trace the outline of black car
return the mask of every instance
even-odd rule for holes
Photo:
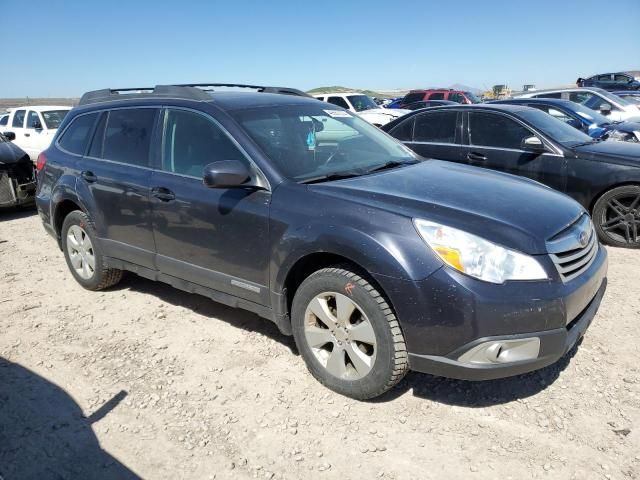
[[[343,394],[360,399],[375,397],[395,385],[409,369],[452,377],[479,380],[520,374],[555,362],[575,344],[591,323],[606,288],[607,252],[599,245],[588,212],[572,199],[524,178],[446,162],[424,161],[383,132],[344,109],[305,97],[262,92],[208,93],[193,87],[159,86],[142,94],[106,90],[86,94],[63,122],[51,146],[39,157],[37,206],[45,228],[57,240],[72,274],[83,287],[96,291],[117,284],[125,270],[253,312],[276,323],[282,332],[292,336],[309,369],[322,383]]]
[[[640,90],[640,82],[633,76],[629,74],[621,72],[616,73],[599,74],[585,79],[579,77],[575,84],[579,87],[598,87],[609,91],[630,90]]]
[[[33,204],[34,202],[36,186],[33,164],[26,152],[10,141],[12,138],[0,134],[0,207],[10,207]]]
[[[479,166],[527,177],[567,194],[579,202],[593,217],[596,229],[601,240],[609,245],[640,249],[640,145],[628,142],[600,141],[537,109],[520,105],[500,104],[486,104],[460,107],[436,107],[423,112],[412,112],[386,125],[382,128],[422,156]]]
[[[538,109],[580,130],[595,139],[625,141],[635,143],[640,143],[640,122],[626,121],[613,121],[598,112],[578,103],[567,100],[551,98],[517,98],[513,99],[488,102],[494,104],[510,104],[527,106]]]
[[[419,101],[407,104],[401,108],[411,110],[415,110],[437,106],[453,105],[457,105],[460,103],[446,100],[429,100],[425,101]]]

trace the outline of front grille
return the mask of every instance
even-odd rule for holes
[[[16,200],[13,182],[10,176],[6,173],[0,173],[0,206],[9,205],[14,204]]]
[[[547,242],[547,250],[560,275],[563,282],[567,282],[575,278],[588,269],[593,262],[598,251],[599,244],[593,224],[589,216],[585,214],[577,221],[569,227],[555,236]]]

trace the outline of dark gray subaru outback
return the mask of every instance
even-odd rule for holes
[[[276,323],[283,334],[292,334],[311,373],[327,387],[358,400],[378,396],[402,379],[409,369],[460,379],[481,380],[520,374],[551,364],[564,355],[585,332],[596,313],[606,287],[607,253],[599,244],[587,212],[571,198],[529,180],[473,167],[422,159],[384,133],[349,112],[286,89],[260,88],[251,92],[210,92],[194,86],[161,86],[143,91],[103,90],[86,94],[64,121],[50,147],[38,159],[37,206],[44,225],[62,248],[71,273],[84,288],[98,290],[117,284],[125,270],[253,312]]]

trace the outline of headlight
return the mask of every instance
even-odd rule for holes
[[[640,131],[634,131],[634,135],[635,135],[637,140],[635,141],[640,142]]]
[[[608,135],[607,140],[620,141],[635,141],[635,140],[634,136],[626,132],[623,132],[615,130],[616,131],[610,131]]]
[[[451,227],[420,219],[414,219],[414,224],[419,234],[444,263],[461,272],[487,282],[501,284],[508,280],[543,280],[548,278],[544,269],[537,260],[530,256],[500,246],[475,235]]]

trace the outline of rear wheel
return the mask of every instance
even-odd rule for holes
[[[94,226],[89,218],[84,212],[77,210],[66,215],[63,224],[61,234],[63,250],[67,264],[74,278],[85,288],[91,290],[101,290],[117,284],[123,276],[122,270],[107,268],[99,246],[97,242],[97,237]]]
[[[631,248],[640,248],[640,186],[632,185],[627,185],[612,189],[600,197],[593,208],[593,218],[597,233],[602,242],[611,246]]]
[[[347,269],[337,268],[327,268],[315,272],[304,281],[297,291],[293,302],[292,315],[293,331],[297,346],[310,371],[322,384],[339,393],[357,399],[369,399],[380,395],[392,387],[402,379],[408,370],[408,362],[404,338],[395,315],[383,297],[366,279]]]

